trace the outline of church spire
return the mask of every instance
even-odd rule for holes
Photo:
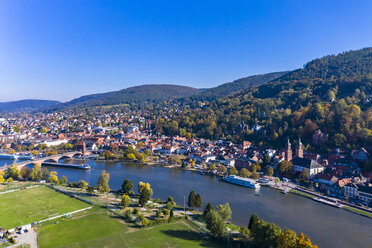
[[[287,161],[291,161],[292,159],[292,153],[291,144],[289,139],[288,137],[287,145],[287,149],[285,153],[285,160]]]
[[[296,148],[296,156],[302,158],[303,158],[303,152],[301,139],[299,136],[298,144]]]

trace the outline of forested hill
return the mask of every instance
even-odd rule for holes
[[[213,88],[207,89],[199,94],[192,97],[199,100],[210,99],[208,100],[214,99],[220,97],[225,97],[236,93],[242,90],[248,89],[249,87],[256,86],[260,85],[278,78],[289,72],[290,71],[285,71],[281,72],[276,72],[251,76],[239,79],[232,82],[225,83]]]
[[[171,120],[158,119],[154,124],[154,129],[160,133],[171,134],[182,134],[189,132],[197,137],[211,138],[216,139],[224,136],[236,142],[244,140],[249,140],[259,144],[277,147],[283,147],[287,138],[295,139],[301,137],[309,150],[337,147],[352,148],[363,146],[372,146],[372,110],[371,106],[372,84],[372,48],[367,48],[356,51],[352,51],[316,59],[306,64],[304,68],[288,73],[277,79],[267,83],[241,91],[233,96],[225,97],[210,101],[206,101],[202,104],[190,102],[191,108],[187,106],[179,113],[173,114]],[[311,146],[311,137],[318,128],[329,135],[329,141],[323,146]],[[238,127],[243,120],[246,127]]]
[[[29,100],[24,100],[5,102],[0,102],[0,113],[28,113],[36,110],[42,108],[53,106],[60,103],[61,102],[55,101],[45,100],[41,100],[27,99]]]
[[[122,90],[105,93],[89,95],[78,98],[66,103],[58,105],[48,110],[55,110],[67,108],[75,108],[101,106],[113,105],[128,104],[133,104],[142,105],[161,101],[165,101],[181,97],[187,97],[196,94],[200,93],[200,90],[190,87],[175,85],[155,84],[144,85],[127,88]]]
[[[293,91],[303,94],[318,96],[320,101],[329,91],[332,91],[340,96],[349,95],[356,89],[363,86],[369,86],[365,83],[372,81],[372,48],[366,48],[361,50],[346,52],[336,55],[331,55],[316,59],[306,64],[303,69],[299,69],[291,72],[269,83],[261,85],[254,94],[255,97],[260,98],[274,97],[282,95],[293,95]]]

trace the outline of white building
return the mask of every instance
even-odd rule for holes
[[[324,167],[317,162],[313,160],[305,158],[297,157],[296,157],[292,159],[292,161],[294,173],[301,173],[303,169],[307,168],[306,169],[310,172],[309,173],[310,178],[313,178],[315,175],[324,171]]]
[[[344,186],[345,190],[344,195],[350,198],[358,199],[367,203],[368,205],[372,200],[372,187],[361,184],[350,183]]]

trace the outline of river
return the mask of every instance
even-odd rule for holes
[[[59,177],[65,175],[69,181],[78,181],[82,179],[86,181],[91,185],[96,185],[101,171],[106,170],[110,175],[110,187],[115,190],[120,188],[124,178],[130,179],[136,185],[141,181],[150,183],[154,193],[153,198],[159,198],[166,200],[169,195],[173,197],[178,205],[183,205],[185,196],[187,201],[188,194],[192,190],[202,195],[203,205],[210,201],[214,206],[228,202],[232,210],[232,223],[242,226],[247,226],[251,214],[255,213],[263,220],[274,223],[284,228],[289,228],[310,236],[312,241],[320,247],[372,247],[372,220],[344,210],[328,206],[303,197],[292,194],[283,195],[279,191],[265,187],[261,187],[260,192],[263,196],[255,196],[252,189],[226,183],[216,177],[200,175],[196,172],[173,168],[166,168],[159,166],[149,166],[129,163],[96,161],[87,161],[92,170],[87,171],[76,169],[47,167],[51,170],[57,171]],[[0,162],[1,166],[5,162]]]

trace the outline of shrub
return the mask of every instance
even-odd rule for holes
[[[128,208],[125,212],[125,218],[126,220],[130,220],[130,219],[132,215],[132,211],[129,209]]]
[[[133,209],[133,214],[138,215],[139,214],[139,210],[136,208]]]
[[[161,210],[157,210],[156,212],[156,216],[159,217],[162,215]]]
[[[167,209],[164,209],[163,213],[164,211],[164,215],[168,216],[170,213],[171,212]]]

